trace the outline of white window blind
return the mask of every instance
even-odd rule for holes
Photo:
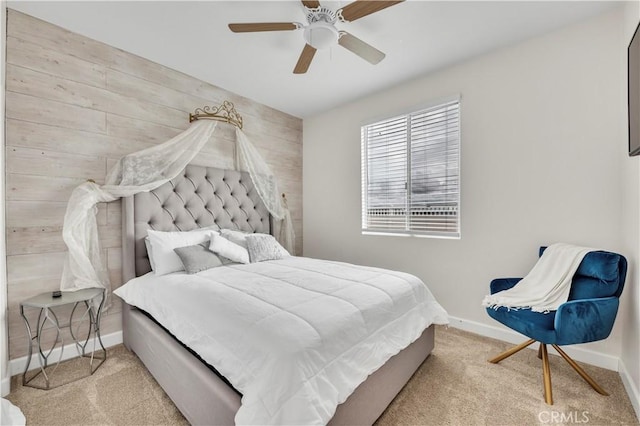
[[[362,148],[362,232],[416,234],[439,236],[459,237],[459,213],[460,191],[459,167],[460,149],[460,105],[458,98],[422,110],[363,126],[361,130]]]

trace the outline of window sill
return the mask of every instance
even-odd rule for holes
[[[408,231],[406,232],[401,232],[397,231],[393,232],[384,232],[378,231],[362,230],[362,235],[383,236],[406,237],[428,238],[457,240],[461,239],[460,233],[420,233]]]

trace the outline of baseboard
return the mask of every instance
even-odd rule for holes
[[[637,388],[632,379],[622,360],[619,360],[619,373],[623,383],[631,402],[636,414],[636,416],[640,421],[640,390]]]
[[[74,343],[67,345],[66,344],[62,350],[60,347],[55,348],[50,356],[52,360],[57,360],[60,355],[60,351],[63,350],[62,361],[79,356]],[[27,362],[27,356],[22,357],[10,360],[9,365],[10,377],[23,373]],[[118,331],[101,337],[102,342],[106,348],[120,344],[123,342],[123,338],[122,331]],[[33,354],[29,366],[29,370],[31,370],[39,368],[38,354]],[[3,383],[3,391],[4,389],[4,381]]]
[[[523,342],[527,339],[522,335],[509,329],[492,326],[473,321],[450,316],[450,326],[456,328],[484,336],[511,343],[518,344]],[[615,356],[604,354],[575,346],[568,346],[562,348],[567,354],[577,361],[614,371],[619,371],[619,358]],[[532,345],[528,348],[536,350],[539,348],[535,345]],[[553,348],[549,346],[549,352],[557,354]]]

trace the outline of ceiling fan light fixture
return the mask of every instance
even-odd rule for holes
[[[339,37],[339,33],[335,26],[330,23],[321,21],[317,21],[304,28],[304,38],[307,44],[308,44],[316,49],[324,49],[336,44]]]

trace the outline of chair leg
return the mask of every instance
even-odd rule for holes
[[[575,371],[598,393],[605,396],[609,396],[609,394],[601,387],[570,357],[557,345],[553,343],[552,347],[553,346],[556,350]]]
[[[490,363],[492,363],[496,364],[514,354],[534,343],[536,341],[533,339],[531,339],[527,341],[506,351],[495,357],[489,360]]]
[[[541,359],[542,359],[542,345],[544,344],[540,343],[538,350],[538,358]]]
[[[550,369],[548,354],[546,344],[541,343],[540,350],[542,358],[543,370],[544,394],[545,402],[549,405],[553,405],[552,389]]]

